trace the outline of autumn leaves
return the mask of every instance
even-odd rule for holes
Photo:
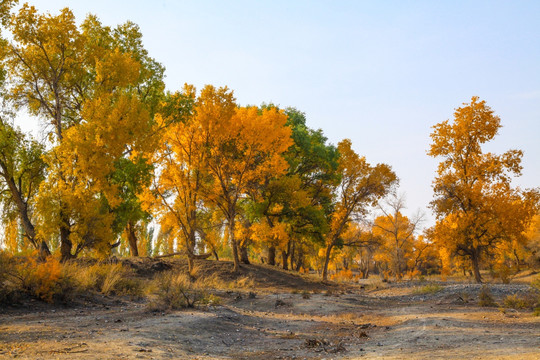
[[[0,14],[11,37],[1,42],[2,95],[5,105],[0,124],[0,180],[5,246],[15,252],[32,245],[44,257],[53,252],[67,260],[84,252],[108,256],[114,247],[138,256],[141,237],[149,223],[159,223],[160,233],[155,239],[147,235],[145,254],[182,252],[192,268],[194,258],[213,256],[232,258],[235,270],[255,256],[272,266],[279,261],[284,268],[305,269],[318,268],[325,280],[337,249],[343,256],[346,246],[357,249],[376,243],[377,251],[389,255],[369,258],[365,270],[390,271],[399,279],[405,271],[417,270],[426,247],[430,246],[430,257],[440,249],[442,265],[431,264],[436,272],[460,255],[470,258],[476,280],[480,281],[480,260],[512,252],[525,241],[523,235],[537,209],[538,192],[511,188],[510,179],[521,172],[521,151],[512,150],[502,155],[483,153],[480,146],[494,137],[500,126],[498,117],[478,98],[456,110],[454,122],[445,121],[434,127],[429,155],[442,158],[434,185],[437,222],[424,241],[416,237],[417,226],[398,210],[376,219],[370,226],[357,221],[366,218],[370,209],[395,189],[398,177],[387,164],[372,165],[356,153],[348,139],[335,146],[328,144],[322,131],[308,128],[304,114],[293,108],[281,109],[275,105],[240,106],[229,88],[208,86],[198,90],[187,84],[178,92],[165,92],[164,68],[147,54],[138,26],[129,22],[110,29],[90,14],[79,26],[69,8],[56,15],[42,14],[27,4],[8,17],[9,6],[2,5]],[[48,136],[41,143],[14,127],[10,111],[26,110],[39,119]],[[353,256],[360,265],[359,252]]]
[[[453,122],[445,121],[436,125],[432,134],[432,143],[428,152],[430,156],[442,158],[434,184],[435,198],[431,204],[437,216],[437,222],[430,235],[438,246],[454,256],[460,256],[470,261],[475,280],[481,283],[480,265],[483,260],[492,264],[502,261],[513,252],[517,253],[527,240],[524,235],[538,209],[539,193],[537,189],[524,190],[511,187],[511,175],[520,175],[522,151],[510,150],[501,155],[482,152],[482,145],[494,138],[501,126],[500,120],[487,105],[474,96],[469,103],[455,111]],[[517,269],[521,260],[516,255]]]

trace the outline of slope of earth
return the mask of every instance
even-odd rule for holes
[[[15,309],[0,309],[0,359],[18,358],[27,359],[335,359],[383,358],[388,359],[538,359],[540,355],[540,317],[534,317],[531,311],[500,310],[496,307],[486,308],[477,306],[480,287],[468,284],[441,284],[439,290],[428,294],[418,294],[419,285],[412,283],[384,284],[378,288],[371,286],[364,289],[330,287],[294,274],[254,265],[244,268],[244,276],[265,276],[264,280],[254,281],[254,287],[240,291],[218,291],[223,299],[221,305],[204,308],[162,312],[148,312],[145,301],[99,296],[79,300],[76,306],[62,307],[39,303]],[[527,294],[530,290],[528,285],[491,285],[491,291],[496,301],[501,302],[503,297],[510,294]],[[212,266],[229,266],[210,262],[198,271],[210,271]],[[235,277],[223,270],[223,276]],[[272,282],[272,288],[260,285]],[[290,275],[279,281],[280,274]]]

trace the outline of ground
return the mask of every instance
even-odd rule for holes
[[[385,283],[368,281],[362,285],[345,285],[325,284],[268,267],[252,265],[244,266],[243,273],[253,279],[252,285],[242,290],[220,290],[215,293],[223,300],[219,305],[176,311],[150,311],[145,300],[95,295],[79,299],[70,306],[52,305],[30,300],[16,307],[0,307],[0,359],[14,358],[27,359],[358,359],[384,358],[389,359],[540,359],[540,319],[529,310],[502,310],[498,307],[480,307],[477,300],[482,286],[472,284],[440,282],[429,291],[423,291],[425,284],[418,282]],[[531,290],[526,284],[491,284],[490,288],[494,298],[500,303],[503,297],[510,294],[525,295]],[[141,275],[148,276],[152,269],[169,268],[169,263],[132,264]],[[203,262],[202,271],[227,273],[228,263]]]

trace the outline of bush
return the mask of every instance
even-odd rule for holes
[[[14,258],[2,253],[0,259],[0,301],[6,303],[16,302],[23,294],[26,294],[47,302],[53,302],[57,300],[64,300],[72,293],[73,285],[70,278],[63,273],[62,269],[62,265],[56,257],[51,256],[42,262],[38,262],[35,257],[22,257]]]
[[[484,285],[480,291],[479,296],[479,305],[483,307],[490,307],[497,306],[496,302],[495,302],[490,290],[488,286]]]
[[[519,296],[515,294],[513,295],[506,296],[503,302],[504,307],[507,308],[518,309],[522,309],[533,308],[535,304],[535,299],[531,296],[525,296],[519,297]]]
[[[18,280],[14,275],[16,275],[15,264],[12,258],[0,250],[0,304],[8,304],[17,302],[20,294],[20,286],[17,286]]]
[[[429,284],[422,287],[418,287],[413,290],[413,294],[418,295],[433,294],[438,292],[443,289],[440,285],[436,284]]]
[[[135,274],[130,268],[124,267],[121,263],[113,264],[95,264],[90,266],[80,265],[74,261],[64,266],[65,273],[72,278],[78,290],[83,292],[90,291],[95,291],[107,295],[122,295],[141,296],[143,292],[143,287],[141,281],[135,278]]]
[[[156,301],[150,302],[149,306],[150,310],[160,310],[173,309],[192,308],[198,305],[210,305],[218,303],[220,299],[206,292],[207,284],[201,280],[193,280],[190,276],[180,273],[170,272],[161,275],[156,280],[155,290],[157,297]]]

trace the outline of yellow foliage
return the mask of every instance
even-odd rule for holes
[[[434,126],[434,130],[431,135],[432,143],[428,152],[430,156],[442,158],[438,170],[438,175],[434,182],[435,199],[432,203],[437,215],[437,223],[434,230],[436,240],[439,246],[448,249],[451,253],[470,258],[476,281],[481,281],[479,269],[480,260],[486,253],[504,243],[520,240],[532,217],[536,213],[540,196],[537,190],[512,189],[511,184],[511,175],[520,176],[522,151],[510,150],[501,155],[482,152],[482,145],[495,137],[501,127],[500,120],[487,105],[476,97],[472,97],[471,103],[455,110],[453,122],[445,121]]]
[[[22,283],[22,287],[37,297],[48,302],[53,302],[55,295],[61,295],[63,291],[61,282],[60,281],[62,277],[62,267],[57,257],[49,256],[45,262],[37,262],[34,255],[25,260],[17,265],[17,272]]]

